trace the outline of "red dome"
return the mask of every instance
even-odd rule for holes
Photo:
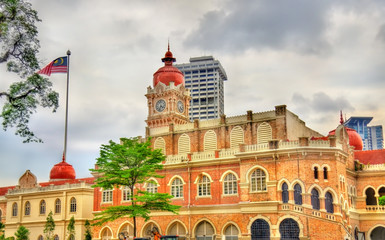
[[[164,83],[167,86],[169,86],[170,82],[174,82],[175,86],[179,86],[177,85],[182,84],[184,85],[184,77],[182,72],[177,68],[171,65],[175,62],[175,58],[173,56],[172,51],[171,53],[168,47],[168,50],[165,55],[165,57],[161,59],[165,64],[165,66],[160,68],[154,73],[153,78],[153,85],[154,87],[160,82]]]
[[[51,170],[50,175],[50,180],[58,180],[71,179],[75,179],[76,177],[75,171],[72,165],[69,164],[64,161],[61,162],[55,165],[54,166]]]
[[[345,126],[345,128],[348,134],[349,138],[349,145],[355,147],[354,151],[355,150],[362,150],[363,148],[363,142],[361,136],[353,129],[349,128]],[[337,130],[333,130],[329,132],[329,135],[335,135],[335,131]]]

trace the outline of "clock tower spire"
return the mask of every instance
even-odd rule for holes
[[[190,98],[190,94],[189,90],[185,88],[185,83],[183,74],[180,70],[173,66],[173,64],[176,60],[173,56],[168,43],[168,51],[165,53],[165,57],[161,59],[164,64],[164,66],[158,69],[153,76],[153,86],[148,86],[146,95],[148,102],[148,117],[146,121],[148,127],[153,128],[169,126],[171,124],[184,124],[190,121],[188,113]]]

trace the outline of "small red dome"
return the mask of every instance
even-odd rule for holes
[[[362,150],[363,148],[363,142],[361,136],[353,129],[349,128],[345,126],[345,128],[348,134],[349,138],[349,145],[355,147],[354,151],[355,150]],[[329,132],[329,135],[335,135],[335,131],[337,130],[333,130]]]
[[[54,180],[53,181],[57,180],[74,179],[76,178],[76,174],[74,169],[72,165],[69,164],[64,161],[61,162],[55,165],[54,166],[51,170],[50,175],[50,180]]]
[[[153,85],[154,87],[160,82],[164,83],[167,86],[169,86],[170,82],[174,82],[175,86],[179,86],[177,85],[182,84],[184,85],[184,77],[182,72],[177,68],[172,65],[175,60],[172,53],[169,49],[169,47],[168,46],[168,50],[165,55],[165,57],[161,59],[165,64],[165,66],[160,68],[154,73],[153,78]]]

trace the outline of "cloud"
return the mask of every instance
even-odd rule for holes
[[[298,93],[294,93],[292,97],[292,101],[295,105],[295,107],[303,108],[310,112],[321,113],[327,113],[338,112],[341,110],[353,111],[355,109],[346,98],[342,96],[339,96],[334,99],[325,93],[323,92],[318,92],[313,94],[312,98],[305,98],[302,94]]]
[[[377,34],[376,38],[381,41],[385,44],[385,23],[383,24],[379,27],[379,30]]]
[[[329,4],[324,1],[258,1],[251,0],[239,2],[235,1],[228,2],[219,9],[210,11],[203,16],[200,21],[199,27],[191,32],[185,43],[185,47],[202,47],[208,50],[216,50],[245,51],[249,49],[262,49],[266,48],[283,49],[287,49],[298,52],[302,54],[324,54],[330,51],[330,46],[324,36],[324,32],[328,24],[328,16]]]

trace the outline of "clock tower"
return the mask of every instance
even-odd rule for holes
[[[153,87],[149,86],[146,95],[148,102],[148,117],[146,121],[148,127],[153,128],[169,126],[171,123],[176,124],[184,124],[189,122],[189,117],[188,112],[190,100],[190,91],[185,88],[185,83],[183,74],[180,70],[173,66],[173,64],[176,60],[170,50],[168,45],[168,50],[162,60],[165,65],[156,71],[153,76]]]

